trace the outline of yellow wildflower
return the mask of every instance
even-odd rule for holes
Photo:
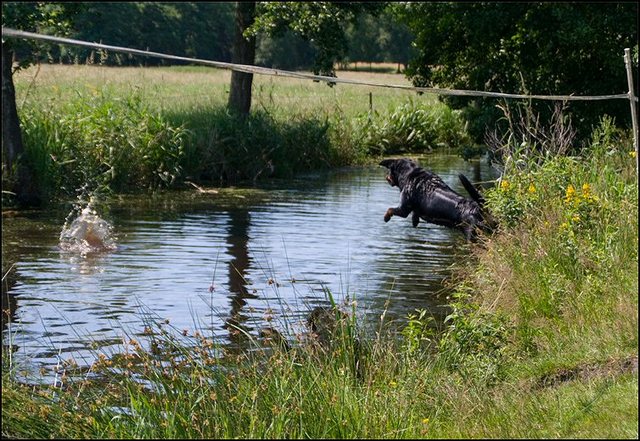
[[[636,151],[630,151],[629,154],[632,158],[636,158],[636,153],[637,155]]]
[[[422,423],[426,425],[427,424],[428,424],[430,420],[428,419],[430,418],[423,418]]]
[[[510,188],[510,184],[509,181],[505,180],[503,180],[500,185],[500,187],[502,191],[506,191]]]
[[[534,194],[536,191],[536,189],[533,183],[529,185],[528,189],[528,193],[530,194]]]
[[[571,202],[575,196],[575,189],[573,185],[571,184],[568,185],[565,196],[565,202]]]
[[[574,214],[572,217],[572,220],[575,222],[579,222],[580,220],[580,216],[578,214]]]
[[[589,182],[582,185],[582,193],[583,197],[588,199],[590,197],[591,189]]]

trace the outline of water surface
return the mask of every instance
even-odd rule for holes
[[[445,314],[446,292],[442,284],[456,258],[468,251],[461,233],[425,223],[413,229],[410,218],[393,217],[387,224],[382,220],[385,210],[399,203],[399,190],[386,184],[383,167],[363,167],[312,174],[251,189],[221,189],[214,193],[190,191],[149,196],[125,196],[99,204],[98,215],[112,225],[116,250],[84,255],[60,249],[59,236],[72,205],[61,206],[59,210],[25,212],[3,218],[2,253],[5,271],[12,263],[10,282],[3,283],[3,309],[10,309],[10,325],[3,316],[3,344],[11,344],[14,358],[34,367],[53,367],[62,359],[74,358],[80,365],[91,365],[95,348],[117,347],[126,338],[141,335],[148,323],[168,321],[177,331],[201,331],[227,347],[241,346],[246,337],[238,328],[254,336],[267,322],[289,333],[295,331],[311,308],[328,304],[327,290],[340,302],[357,302],[356,311],[373,324],[384,311],[387,320],[401,320],[418,308],[426,308],[438,319]],[[492,173],[485,161],[465,161],[454,156],[439,155],[421,159],[421,164],[441,175],[449,185],[466,195],[456,175],[461,171],[474,182],[492,179]]]

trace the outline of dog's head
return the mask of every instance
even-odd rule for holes
[[[388,173],[386,177],[387,182],[393,187],[394,186],[401,188],[403,180],[401,178],[409,175],[411,171],[418,167],[418,164],[412,160],[407,158],[400,159],[387,159],[380,162],[379,165],[386,167],[388,169]]]

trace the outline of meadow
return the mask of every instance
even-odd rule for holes
[[[604,117],[587,144],[573,156],[560,155],[550,146],[523,150],[520,141],[503,145],[505,168],[500,180],[486,194],[490,210],[500,219],[500,231],[480,241],[456,266],[450,299],[452,310],[443,329],[435,331],[425,310],[410,314],[400,333],[389,333],[379,323],[357,323],[352,305],[335,305],[350,316],[338,322],[328,344],[321,345],[286,336],[287,345],[274,338],[270,347],[259,350],[265,341],[255,341],[256,350],[216,358],[215,343],[198,333],[185,336],[163,324],[150,324],[145,345],[131,338],[124,353],[100,355],[89,372],[75,372],[72,360],[60,366],[60,376],[80,378],[64,385],[23,385],[13,379],[13,367],[3,350],[2,433],[5,437],[52,438],[638,438],[638,186],[631,137]],[[357,126],[369,112],[367,89],[299,82],[256,78],[253,107],[266,119],[251,119],[252,134],[268,144],[275,126],[282,129],[274,145],[287,146],[287,140],[316,135],[314,147],[328,167],[401,151],[395,144],[381,142],[407,123],[428,125],[407,102],[407,92],[373,90],[374,108],[380,120]],[[17,94],[26,98],[22,110],[37,103],[53,110],[70,95],[102,94],[110,87],[123,103],[136,88],[145,99],[130,105],[137,115],[145,102],[145,128],[162,114],[159,134],[191,122],[182,148],[217,154],[229,133],[245,136],[208,105],[225,103],[226,72],[214,78],[197,68],[121,70],[122,78],[101,67],[89,75],[79,66],[75,76],[56,66],[44,66],[31,87],[27,71]],[[98,119],[82,119],[95,141],[100,122],[118,119],[108,105]],[[179,180],[196,170],[182,159],[164,169]],[[356,153],[338,140],[356,141],[364,131],[385,136],[359,145]],[[292,114],[323,119],[289,132]],[[428,117],[438,104],[434,98],[416,97]],[[112,170],[98,162],[85,166],[85,175]],[[230,156],[218,156],[227,174],[237,167]],[[446,137],[425,133],[423,139],[436,145]],[[54,131],[42,128],[38,139],[52,140]],[[101,184],[115,186],[120,168]],[[205,122],[215,115],[216,130],[205,131]],[[292,149],[267,157],[276,164]],[[67,139],[82,140],[85,135],[69,130]],[[290,165],[292,173],[300,167],[314,166],[314,162]],[[319,136],[324,121],[331,136]],[[140,138],[146,140],[147,131],[132,132]],[[395,84],[402,77],[386,73]],[[382,129],[394,120],[391,133]],[[363,328],[379,330],[363,336]]]
[[[126,92],[138,91],[153,110],[188,110],[200,106],[217,106],[227,104],[231,74],[229,70],[198,66],[146,67],[111,67],[100,65],[70,65],[44,64],[18,72],[15,78],[18,100],[52,99],[59,101],[68,99],[69,94],[96,93],[106,86],[115,88],[122,96]],[[397,89],[382,89],[369,86],[342,84],[332,87],[314,81],[254,74],[252,108],[278,113],[312,114],[333,112],[336,108],[342,109],[350,117],[369,111],[369,91],[374,95],[374,109],[379,111],[391,109],[404,102],[413,93]],[[337,72],[340,78],[371,82],[411,86],[403,74],[345,70]],[[434,95],[425,95],[420,99],[431,104],[437,99]]]

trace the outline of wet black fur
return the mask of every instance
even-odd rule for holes
[[[393,215],[405,218],[413,212],[412,220],[413,226],[417,227],[421,219],[427,222],[459,230],[465,235],[468,242],[477,239],[478,229],[490,232],[493,228],[493,221],[484,208],[484,200],[476,189],[463,174],[459,174],[459,179],[472,198],[464,197],[452,189],[437,175],[420,167],[412,160],[404,158],[383,160],[380,164],[388,169],[388,174],[386,178],[390,185],[399,187],[401,193],[400,206],[393,208],[389,208],[385,214],[384,219],[387,223]]]

